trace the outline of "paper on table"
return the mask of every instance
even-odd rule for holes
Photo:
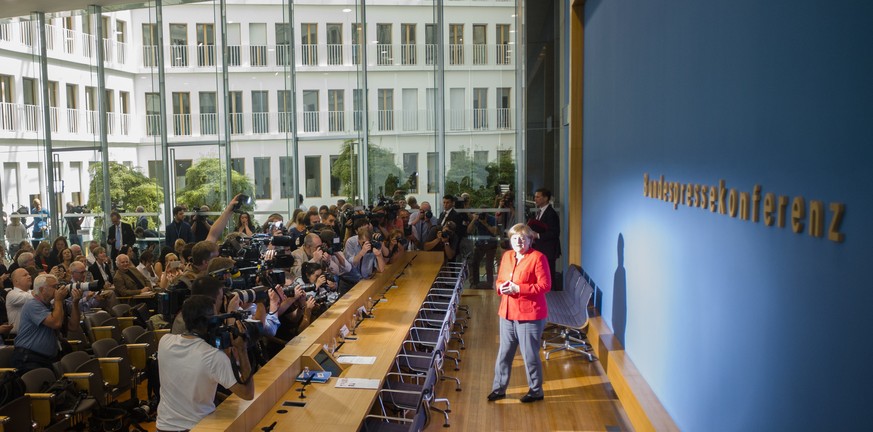
[[[378,389],[380,386],[380,380],[376,379],[352,378],[339,378],[335,386],[337,388],[349,388],[372,389]]]
[[[346,355],[342,355],[336,358],[339,363],[350,364],[354,364],[369,365],[375,363],[376,357],[374,356],[364,356]]]

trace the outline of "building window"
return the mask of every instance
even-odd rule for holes
[[[276,41],[276,64],[279,66],[287,66],[291,64],[291,38],[288,23],[275,23]]]
[[[170,24],[171,64],[172,67],[188,67],[188,45],[187,24]]]
[[[303,132],[319,132],[319,90],[303,90]]]
[[[206,23],[204,24],[196,24],[197,40],[197,48],[198,66],[202,67],[213,66],[215,65],[215,45],[214,24]]]
[[[242,134],[244,129],[243,110],[242,98],[243,98],[241,91],[231,91],[229,93],[230,105],[228,110],[230,119],[230,134]]]
[[[142,25],[143,63],[143,67],[156,67],[158,64],[157,58],[158,52],[157,45],[158,37],[156,24],[147,23]],[[72,48],[68,51],[72,53]]]
[[[437,180],[438,160],[438,153],[434,152],[428,152],[427,157],[427,193],[436,193],[438,190]]]
[[[473,88],[473,128],[477,130],[482,129],[487,129],[488,125],[487,88]]]
[[[243,158],[232,158],[231,161],[231,169],[236,172],[240,174],[245,175],[245,159]]]
[[[390,131],[394,130],[394,110],[393,89],[378,89],[378,113],[379,131]]]
[[[190,94],[186,92],[172,92],[173,108],[173,115],[174,135],[179,136],[187,136],[191,135],[190,125],[191,121],[190,114]]]
[[[185,190],[186,186],[186,181],[185,176],[188,170],[192,165],[192,160],[188,159],[186,160],[182,160],[176,159],[174,165],[174,177],[175,191],[178,193]]]
[[[340,89],[336,90],[328,90],[328,96],[329,132],[340,132],[344,131],[344,90]]]
[[[450,167],[454,167],[458,165],[464,161],[466,157],[466,151],[450,151]]]
[[[242,64],[241,55],[241,28],[239,23],[227,23],[227,60],[228,66],[239,66]]]
[[[404,131],[414,131],[418,129],[417,122],[418,124],[418,89],[414,88],[406,88],[402,90],[402,117],[403,124],[402,126]]]
[[[392,24],[377,24],[377,46],[376,50],[377,56],[377,65],[389,65],[393,64],[392,28]]]
[[[363,45],[363,32],[362,27],[360,23],[353,23],[351,31],[352,39],[352,60],[355,65],[361,64]]]
[[[123,135],[129,135],[130,107],[130,97],[129,92],[121,91],[119,93],[119,98],[121,107],[120,126],[120,133]]]
[[[66,111],[65,116],[67,123],[67,132],[72,133],[78,133],[79,127],[78,92],[78,86],[75,84],[66,84]],[[0,124],[2,124],[3,119],[0,117]],[[149,121],[148,115],[146,120]]]
[[[425,24],[425,49],[426,65],[433,65],[435,64],[437,49],[436,33],[436,29],[434,24]]]
[[[201,135],[216,135],[218,131],[216,97],[216,92],[199,92],[199,109],[200,129]]]
[[[487,25],[483,24],[473,24],[473,65],[483,65],[487,64]]]
[[[293,118],[291,94],[289,90],[279,90],[277,93],[278,109],[279,131],[281,133],[288,133],[292,132],[293,122]]]
[[[293,178],[293,160],[291,156],[282,156],[279,158],[280,166],[280,197],[283,199],[288,199],[293,198],[293,192],[292,187],[294,179]]]
[[[24,130],[34,132],[38,131],[40,113],[38,88],[36,80],[31,78],[23,78],[23,83],[22,87],[24,99],[23,116],[23,122]]]
[[[464,28],[464,24],[449,24],[449,65],[464,65],[464,37],[463,39]]]
[[[87,130],[86,132],[90,135],[95,135],[99,132],[97,126],[97,90],[95,87],[87,86],[85,88],[85,118]]]
[[[126,21],[116,20],[116,42],[117,40],[116,49],[116,58],[118,63],[122,64],[126,64]]]
[[[301,26],[301,49],[302,63],[303,65],[312,66],[318,65],[317,46],[317,23],[303,23]]]
[[[464,130],[466,127],[466,107],[465,103],[466,99],[466,88],[450,88],[449,96],[450,96],[449,106],[450,116],[450,130]]]
[[[511,88],[505,87],[507,88],[497,88],[497,129],[510,129],[511,127],[510,99],[511,93]]]
[[[264,134],[269,132],[269,126],[268,91],[252,91],[253,133],[260,134]]]
[[[306,197],[321,197],[321,165],[320,167],[321,156],[305,156],[305,173]]]
[[[256,199],[271,199],[271,165],[270,167],[271,157],[254,157],[254,167],[255,191]]]
[[[254,67],[262,67],[267,66],[267,48],[266,23],[249,23],[250,41],[250,65]]]
[[[329,155],[330,165],[330,192],[331,196],[339,196],[341,189],[341,180],[334,172],[334,167],[336,163],[339,158],[339,155]]]
[[[418,193],[418,153],[403,153],[403,168],[406,179],[407,193]]]
[[[334,23],[326,23],[327,37],[328,63],[330,65],[343,65],[343,49],[342,24]]]
[[[353,89],[353,115],[354,131],[361,131],[363,128],[363,114],[364,108],[363,89]]]
[[[161,100],[158,93],[145,93],[146,111],[146,134],[149,136],[156,136],[160,135],[160,114]]]
[[[402,53],[401,58],[403,65],[415,65],[417,60],[416,31],[416,24],[401,24],[401,49]]]
[[[511,61],[510,28],[510,24],[496,24],[496,61],[498,65],[509,65]]]
[[[488,156],[489,152],[486,150],[478,150],[473,152],[473,157],[474,155],[473,161],[476,165],[484,167],[488,164]]]

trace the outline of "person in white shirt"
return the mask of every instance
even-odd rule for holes
[[[161,397],[157,412],[156,428],[161,431],[177,431],[190,430],[203,418],[215,410],[214,400],[217,386],[221,385],[243,399],[252,400],[254,396],[254,386],[251,376],[251,369],[243,337],[234,337],[232,348],[225,353],[206,342],[206,338],[212,324],[210,319],[214,314],[214,299],[207,296],[195,295],[187,299],[183,305],[181,313],[184,317],[186,332],[180,335],[169,334],[161,338],[158,349],[158,359],[160,366]],[[194,282],[221,285],[220,281],[210,276],[205,276]],[[232,363],[238,364],[239,376],[235,376]]]
[[[19,327],[21,310],[25,303],[33,297],[31,292],[32,284],[32,278],[29,272],[25,268],[20,268],[13,271],[11,278],[13,285],[13,289],[7,294],[6,301],[6,307],[8,322],[13,326],[10,334],[16,334]]]
[[[5,232],[9,247],[9,252],[11,256],[15,254],[18,251],[20,243],[27,239],[27,232],[25,226],[21,223],[21,219],[17,217],[17,213],[13,211],[10,223],[6,228]]]

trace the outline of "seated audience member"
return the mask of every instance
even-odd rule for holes
[[[51,268],[49,258],[50,260],[50,253],[51,245],[48,241],[42,240],[44,241],[39,242],[33,254],[36,268],[40,271],[44,272],[48,272]]]
[[[178,256],[174,253],[172,249],[166,246],[162,247],[154,265],[154,270],[158,278],[160,278],[162,274],[166,270],[169,260],[179,261]]]
[[[125,254],[120,253],[116,258],[116,265],[118,269],[113,279],[116,295],[122,297],[130,297],[147,293],[152,291],[152,284],[141,272],[134,267],[129,257]]]
[[[57,279],[52,275],[43,273],[34,282],[34,296],[23,306],[19,331],[15,339],[15,346],[12,358],[12,365],[21,373],[38,368],[53,368],[53,364],[58,360],[58,348],[59,344],[58,333],[65,324],[66,318],[64,307],[64,300],[69,293],[68,288],[64,286],[59,287]],[[80,314],[78,308],[71,308],[71,312],[69,324],[70,329],[79,329]],[[81,296],[81,292],[73,288],[72,295],[73,303],[77,304]]]
[[[346,242],[344,250],[347,260],[352,263],[352,267],[357,269],[363,278],[370,278],[374,273],[383,271],[385,264],[384,255],[388,254],[383,242],[381,250],[374,250],[371,240],[371,232],[369,227],[365,225],[359,228],[356,235],[349,238]]]
[[[95,240],[91,240],[88,244],[88,253],[87,257],[88,265],[94,264],[96,261],[96,254],[93,252],[100,246],[99,242]]]
[[[12,325],[11,334],[16,334],[20,325],[20,318],[22,309],[27,301],[34,297],[31,290],[33,280],[29,272],[23,268],[18,268],[12,272],[11,278],[13,288],[6,296],[6,314],[8,323]]]
[[[254,395],[254,385],[251,379],[251,367],[246,353],[245,340],[239,336],[234,338],[233,347],[227,354],[209,344],[206,339],[213,324],[210,319],[214,314],[214,299],[206,296],[193,295],[183,304],[181,313],[186,324],[186,332],[180,335],[172,334],[164,336],[159,343],[158,358],[160,365],[161,398],[157,411],[157,429],[161,431],[180,431],[192,429],[201,419],[215,410],[214,401],[219,384],[243,399],[252,400]],[[240,382],[235,378],[231,363],[239,364]],[[206,277],[212,280],[204,283],[221,286],[221,282],[214,278]]]
[[[95,262],[89,266],[89,270],[91,273],[94,280],[102,283],[105,290],[106,289],[112,289],[113,285],[113,278],[114,272],[110,261],[105,249],[101,247],[98,247],[93,250],[92,255],[95,256]]]
[[[156,273],[154,269],[154,256],[150,250],[147,250],[141,254],[139,263],[136,267],[151,283],[153,285],[157,284],[159,280]]]
[[[169,263],[167,269],[163,272],[157,285],[161,290],[165,290],[175,286],[179,279],[183,274],[183,267],[180,261],[176,260]]]
[[[80,308],[83,314],[91,310],[89,309],[96,308],[109,309],[118,304],[116,293],[112,290],[104,290],[101,282],[93,280],[84,263],[75,260],[71,265],[70,275],[71,279],[70,283],[76,288],[80,288],[80,284],[89,283],[88,290],[82,292],[82,299],[80,302]]]

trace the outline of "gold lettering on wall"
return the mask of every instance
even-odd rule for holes
[[[802,196],[791,197],[770,192],[762,193],[762,187],[759,183],[754,185],[751,193],[733,188],[726,188],[726,180],[720,179],[717,185],[711,185],[692,183],[668,182],[663,174],[656,179],[644,172],[643,179],[643,196],[671,203],[675,211],[682,205],[728,216],[753,223],[763,222],[764,226],[785,228],[790,216],[790,229],[796,233],[804,233],[804,228],[810,237],[820,238],[824,237],[824,226],[829,215],[827,239],[838,244],[845,240],[845,234],[841,232],[842,221],[845,214],[845,204],[834,202],[828,204],[829,211],[826,215],[824,202],[817,200],[806,201]]]

